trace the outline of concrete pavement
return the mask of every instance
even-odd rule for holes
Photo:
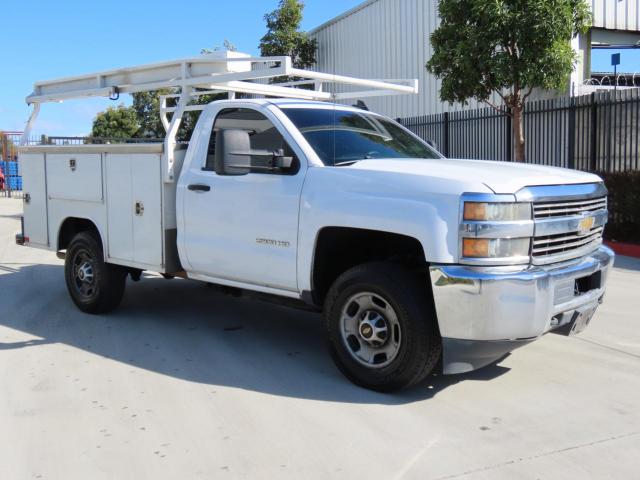
[[[571,338],[550,335],[513,353],[499,364],[470,374],[448,377],[433,376],[421,387],[396,395],[383,395],[356,388],[340,375],[325,350],[319,316],[274,305],[224,296],[199,283],[147,275],[138,283],[129,282],[122,308],[108,316],[89,316],[77,311],[66,294],[61,261],[52,253],[16,246],[12,237],[19,227],[20,201],[0,199],[0,479],[120,479],[265,478],[499,479],[634,478],[640,468],[640,261],[621,257],[611,276],[606,301],[585,333]]]

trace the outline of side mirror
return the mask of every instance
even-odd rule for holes
[[[277,169],[290,169],[293,164],[293,156],[285,156],[284,149],[279,149],[271,154],[271,158],[267,160],[266,164],[266,168]]]
[[[293,157],[285,156],[283,148],[275,151],[251,149],[250,134],[246,130],[232,129],[220,129],[216,135],[215,158],[215,172],[221,175],[244,175],[253,170],[273,171],[290,169],[293,164]],[[255,162],[256,159],[264,158],[264,161]]]
[[[426,143],[435,150],[438,151],[438,146],[436,142],[432,140],[426,140]]]
[[[216,134],[214,169],[217,174],[222,175],[244,175],[250,173],[251,161],[250,156],[246,155],[237,155],[236,152],[246,152],[250,151],[250,137],[248,131],[237,129],[221,129]]]

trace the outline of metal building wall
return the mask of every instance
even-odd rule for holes
[[[591,0],[593,13],[593,26],[599,28],[638,31],[640,30],[640,0]]]
[[[437,27],[437,0],[374,0],[365,3],[310,32],[311,36],[318,40],[317,69],[328,72],[370,78],[374,75],[387,79],[416,78],[420,79],[420,94],[364,99],[370,108],[393,117],[420,115],[426,113],[436,113],[453,109],[438,99],[439,82],[425,70],[425,63],[432,53],[428,35]]]
[[[437,0],[369,0],[342,15],[311,31],[310,35],[318,40],[317,69],[323,71],[369,78],[375,75],[386,79],[403,78],[418,78],[420,83],[420,94],[416,96],[400,96],[365,99],[367,105],[373,110],[395,117],[407,117],[479,107],[476,102],[470,102],[466,108],[441,102],[438,95],[440,82],[427,72],[424,66],[433,52],[428,38],[438,25]],[[640,0],[592,0],[594,16],[594,27],[627,30],[640,30]],[[547,94],[540,92],[535,98],[547,98]]]

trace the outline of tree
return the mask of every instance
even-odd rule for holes
[[[179,89],[159,89],[161,90],[132,93],[133,101],[132,106],[135,110],[140,125],[140,129],[135,136],[141,138],[164,138],[166,134],[160,118],[160,96],[174,94],[179,94]],[[177,140],[188,140],[197,122],[199,112],[184,112],[181,125],[177,135]],[[238,50],[233,43],[225,38],[223,48],[215,47],[212,49],[204,48],[200,50],[201,55],[208,55],[220,50],[234,51]],[[219,94],[217,95],[202,95],[191,101],[190,105],[198,104],[203,105],[222,98],[226,98],[226,94]]]
[[[132,93],[133,101],[132,107],[135,111],[140,127],[135,136],[141,138],[164,138],[166,134],[160,118],[160,96],[174,94],[179,94],[179,89],[159,89],[161,90]],[[192,112],[185,112],[177,136],[177,140],[189,140],[199,116],[199,112],[190,111]],[[202,95],[191,101],[189,105],[200,104],[206,104],[221,98],[226,98],[226,94],[220,95]],[[223,49],[229,51],[236,51],[236,47],[229,40],[225,39]],[[205,55],[222,50],[219,46],[212,49],[202,48],[200,54]]]
[[[182,121],[176,137],[178,141],[189,141],[199,118],[201,111],[186,111],[183,115]],[[199,95],[193,100],[189,102],[189,105],[206,105],[214,101],[228,99],[228,93],[219,93],[217,94],[213,94]]]
[[[166,132],[160,118],[160,95],[179,94],[179,89],[160,89],[162,90],[134,93],[132,94],[133,100],[133,104],[131,108],[136,112],[136,117],[140,126],[134,137],[138,138],[157,139],[161,139],[166,136]],[[200,111],[186,111],[183,115],[181,124],[176,136],[177,141],[185,141],[189,140],[199,117]],[[227,93],[215,94],[200,95],[189,102],[189,105],[205,105],[216,100],[227,98]],[[174,106],[176,102],[169,99],[168,106]],[[170,121],[172,114],[169,114]]]
[[[160,114],[160,97],[163,95],[180,94],[180,88],[166,88],[161,90],[132,93],[133,102],[131,107],[121,106],[117,108],[128,108],[134,112],[134,117],[138,126],[128,137],[152,139],[161,139],[166,136],[166,132],[162,124]],[[184,113],[181,124],[176,137],[177,141],[189,140],[199,117],[199,111],[190,111]],[[188,104],[193,105],[197,104],[201,105],[209,103],[215,100],[227,98],[227,94],[200,95]],[[100,116],[110,113],[111,108],[95,117],[94,124],[93,136],[103,136],[96,134],[96,124]],[[224,39],[224,50],[235,51],[236,47],[228,40]],[[221,50],[220,46],[213,49],[201,49],[201,54],[205,55]],[[168,99],[169,106],[173,106],[177,102]],[[100,119],[101,125],[104,119]],[[124,136],[117,136],[118,139]],[[168,118],[171,119],[171,113]]]
[[[92,133],[93,138],[94,137],[120,139],[125,138],[132,138],[139,129],[139,124],[137,119],[135,110],[131,107],[126,107],[122,104],[116,107],[108,107],[106,111],[98,113],[93,122]]]
[[[577,57],[571,46],[571,40],[579,33],[586,33],[590,27],[591,17],[589,6],[585,0],[440,0],[438,11],[442,22],[431,37],[434,54],[427,64],[427,69],[442,80],[440,96],[443,101],[465,103],[473,98],[501,111],[500,107],[490,100],[494,91],[502,100],[511,118],[516,161],[525,161],[525,142],[523,128],[523,108],[534,88],[558,90],[566,86]]]
[[[280,0],[278,8],[264,16],[267,28],[267,32],[262,38],[259,45],[262,56],[291,56],[294,68],[308,68],[316,63],[317,41],[308,37],[305,32],[300,31],[300,26],[303,16],[304,2],[297,0]]]
[[[134,135],[139,138],[164,138],[165,132],[160,118],[160,96],[174,93],[173,89],[160,89],[162,90],[140,92],[132,94],[133,100],[132,107],[135,112],[137,120],[139,124],[139,129]]]

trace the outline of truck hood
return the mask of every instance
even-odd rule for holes
[[[599,177],[593,174],[562,168],[525,164],[478,160],[444,159],[404,159],[381,159],[363,160],[345,168],[374,171],[383,171],[403,174],[425,176],[450,180],[476,181],[482,183],[496,193],[512,194],[528,186],[591,183],[602,181]]]

